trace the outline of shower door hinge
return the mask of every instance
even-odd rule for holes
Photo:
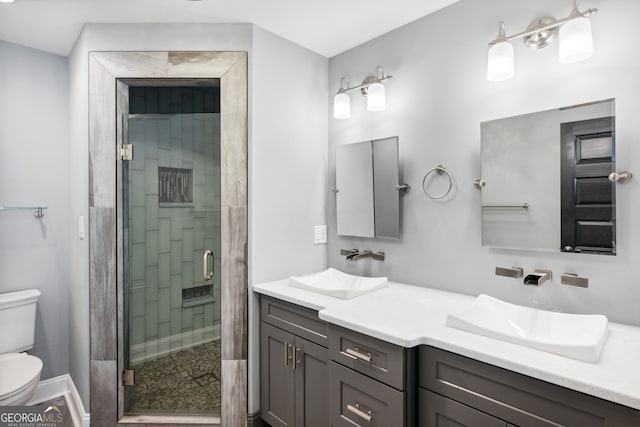
[[[132,144],[123,144],[120,149],[120,155],[122,160],[128,161],[133,160],[133,148]]]
[[[122,373],[122,384],[125,385],[134,385],[135,383],[135,371],[132,369],[124,369]]]

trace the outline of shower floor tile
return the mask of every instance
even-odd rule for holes
[[[220,341],[216,340],[190,349],[135,366],[135,385],[131,387],[129,413],[169,413],[220,414]]]

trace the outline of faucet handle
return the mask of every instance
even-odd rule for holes
[[[357,249],[340,249],[340,255],[344,255],[345,256],[355,254],[356,254],[360,251]]]
[[[513,278],[519,278],[523,277],[523,268],[519,267],[515,267],[507,268],[495,266],[495,275]]]
[[[589,279],[586,277],[580,277],[576,274],[572,273],[563,273],[561,276],[561,284],[565,285],[569,285],[586,288],[588,287]]]

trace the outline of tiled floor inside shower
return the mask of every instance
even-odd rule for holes
[[[129,413],[169,413],[220,414],[220,341],[216,340],[202,345],[135,366],[135,386],[131,387]]]

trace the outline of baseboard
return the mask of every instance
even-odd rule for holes
[[[71,376],[67,375],[68,379],[67,384],[67,392],[65,396],[69,411],[71,415],[74,427],[90,427],[90,414],[86,412],[81,398]]]
[[[171,354],[173,352],[185,350],[219,339],[221,335],[220,324],[216,324],[195,330],[185,332],[167,337],[152,340],[131,346],[131,364],[133,366]],[[177,342],[182,343],[178,346],[172,346],[172,342]],[[198,339],[193,338],[198,336],[203,338]],[[185,345],[185,342],[190,343]]]
[[[67,393],[69,375],[65,374],[60,376],[40,381],[31,399],[26,405],[32,405],[62,397]]]
[[[54,378],[44,380],[39,382],[32,398],[26,405],[32,405],[63,397],[70,413],[74,427],[89,427],[90,423],[90,415],[85,410],[83,404],[73,380],[69,374],[65,374]]]
[[[269,427],[267,423],[263,420],[262,420],[260,411],[257,412],[253,414],[248,414],[247,425],[247,427]]]

